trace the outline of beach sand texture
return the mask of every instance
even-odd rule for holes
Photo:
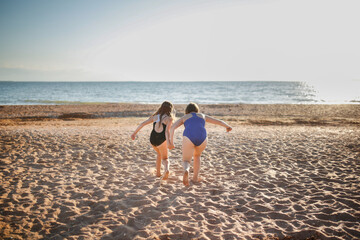
[[[130,135],[139,123],[145,119],[143,115],[157,108],[150,105],[106,105],[111,113],[104,118],[104,106],[3,106],[0,110],[0,238],[7,239],[350,239],[360,239],[360,144],[359,105],[324,106],[270,105],[204,106],[208,113],[213,113],[233,126],[233,131],[227,134],[224,128],[207,124],[209,142],[202,158],[200,176],[203,182],[186,187],[182,184],[181,147],[182,128],[176,131],[174,150],[170,151],[171,171],[169,179],[165,180],[155,177],[155,152],[149,144],[150,125],[142,130],[135,141],[130,140]],[[108,118],[112,115],[123,115],[123,118]]]

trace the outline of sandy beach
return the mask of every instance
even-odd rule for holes
[[[253,105],[249,104],[225,105],[200,105],[202,112],[226,120],[234,129],[229,133],[219,126],[207,125],[208,145],[202,157],[200,176],[203,182],[185,187],[182,182],[181,147],[182,127],[175,133],[175,149],[170,151],[171,170],[169,180],[162,180],[155,176],[155,163],[156,155],[149,142],[150,125],[142,130],[135,141],[131,140],[130,135],[139,123],[156,110],[159,105],[125,104],[95,104],[91,105],[62,105],[0,106],[0,239],[220,239],[360,239],[360,105]],[[182,116],[185,105],[175,105],[178,117]]]

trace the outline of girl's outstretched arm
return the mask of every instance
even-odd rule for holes
[[[205,115],[205,121],[213,124],[219,125],[225,127],[227,132],[231,131],[232,129],[232,127],[230,126],[225,122],[221,120]]]
[[[132,140],[135,140],[136,135],[144,126],[149,124],[153,122],[153,116],[150,117],[139,125],[136,129],[131,136]]]
[[[184,122],[184,117],[183,117],[179,119],[172,125],[172,126],[170,130],[170,144],[167,146],[171,149],[174,148],[173,140],[174,134],[175,129],[176,129],[181,126]]]

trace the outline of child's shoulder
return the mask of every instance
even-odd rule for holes
[[[162,121],[166,122],[171,121],[174,119],[170,116],[165,114],[165,115],[162,116]]]
[[[197,116],[205,119],[206,115],[202,113],[197,113]]]
[[[159,114],[155,114],[157,115],[150,116],[150,119],[154,122],[155,122],[159,120]]]
[[[187,119],[192,117],[193,116],[192,113],[187,113],[189,114],[185,114],[182,118],[186,120]]]

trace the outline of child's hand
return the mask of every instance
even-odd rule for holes
[[[168,150],[169,148],[170,150],[175,148],[174,144],[170,143],[168,146]]]
[[[229,132],[232,130],[232,126],[231,128],[230,126],[226,128],[226,131]]]
[[[134,132],[131,136],[132,140],[135,140],[136,134]]]

